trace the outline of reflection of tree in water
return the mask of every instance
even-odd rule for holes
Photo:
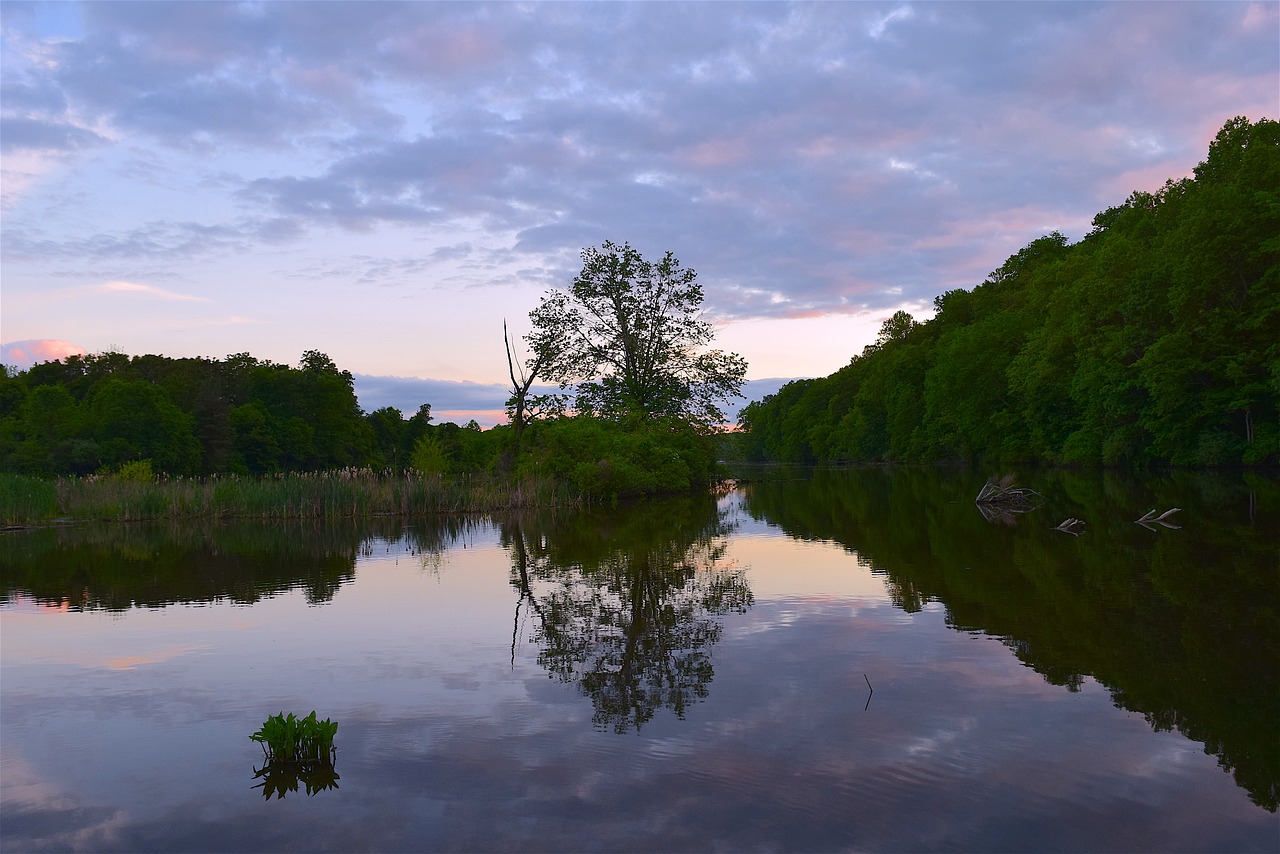
[[[44,604],[65,605],[74,610],[124,611],[137,607],[158,608],[177,603],[206,603],[224,600],[247,605],[289,590],[301,589],[310,605],[330,602],[339,588],[353,579],[355,563],[366,533],[352,524],[305,521],[221,524],[200,519],[188,522],[129,525],[72,526],[25,531],[0,540],[0,603],[22,594]]]
[[[427,574],[438,577],[445,562],[445,558],[450,550],[467,548],[475,543],[477,537],[490,530],[490,524],[487,517],[455,515],[419,518],[406,523],[398,519],[386,541],[402,544],[408,548],[409,554]]]
[[[441,554],[475,536],[482,523],[472,518],[447,516],[413,520],[410,524],[401,519],[338,520],[234,521],[189,520],[176,523],[54,527],[17,532],[0,539],[0,604],[22,595],[44,604],[64,605],[72,609],[122,611],[138,607],[156,608],[178,603],[230,602],[249,604],[292,590],[301,590],[310,605],[322,605],[332,600],[340,588],[354,579],[357,559],[371,556],[377,544],[404,542],[427,571],[438,565]]]
[[[1258,475],[1190,473],[1138,477],[1039,471],[1036,484],[1047,500],[1047,513],[1023,517],[1015,528],[994,528],[971,508],[972,483],[936,470],[817,470],[811,477],[754,481],[746,491],[745,512],[775,524],[796,538],[835,541],[858,553],[859,561],[884,578],[894,604],[912,613],[932,601],[945,604],[947,625],[994,636],[1050,683],[1079,691],[1088,676],[1107,687],[1116,706],[1142,714],[1156,731],[1175,730],[1202,743],[1258,805],[1275,812],[1280,801],[1280,743],[1274,733],[1280,714],[1280,587],[1276,582],[1277,527],[1257,515],[1256,506],[1280,506],[1280,483]],[[1145,508],[1176,506],[1197,523],[1177,536],[1163,536],[1133,523]],[[1066,539],[1051,527],[1068,514],[1088,520],[1087,536]]]
[[[720,566],[729,527],[710,496],[653,503],[621,511],[583,513],[551,520],[514,519],[502,524],[503,544],[512,551],[512,583],[519,592],[517,626],[523,604],[533,619],[532,641],[541,647],[537,660],[553,678],[575,685],[594,702],[594,725],[621,733],[644,725],[663,706],[682,718],[688,706],[706,697],[713,674],[711,651],[724,629],[716,616],[745,612],[754,601],[742,571]]]

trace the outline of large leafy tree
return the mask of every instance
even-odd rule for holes
[[[673,417],[710,427],[726,420],[719,404],[740,395],[747,362],[737,354],[705,349],[713,339],[712,324],[702,317],[703,292],[693,269],[685,269],[670,251],[658,263],[647,261],[631,245],[606,242],[599,248],[588,248],[582,251],[583,268],[568,290],[550,290],[530,316],[534,330],[525,337],[546,377],[564,387],[575,386],[577,410],[620,420],[649,417]]]

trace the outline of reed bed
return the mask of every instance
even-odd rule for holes
[[[349,467],[333,471],[256,476],[224,475],[197,478],[159,476],[145,481],[109,476],[66,477],[50,480],[0,473],[0,524],[27,525],[59,519],[124,521],[188,518],[318,519],[390,515],[415,516],[561,507],[582,503],[581,497],[545,478],[471,474],[453,476]]]

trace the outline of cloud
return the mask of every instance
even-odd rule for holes
[[[166,301],[180,301],[211,302],[208,298],[175,292],[153,286],[124,281],[111,281],[95,286],[89,286],[83,290],[97,293],[135,295]]]
[[[91,146],[106,144],[108,140],[91,130],[68,123],[32,118],[9,117],[0,120],[0,151],[7,155],[25,150],[54,151],[72,151]]]
[[[357,396],[362,408],[367,412],[390,406],[399,409],[407,418],[415,413],[421,404],[430,404],[434,421],[455,420],[465,414],[468,421],[473,417],[484,426],[491,426],[505,420],[505,402],[511,393],[505,385],[408,377],[378,376],[355,374],[353,378]],[[549,389],[543,389],[535,393],[544,393]]]
[[[109,265],[142,260],[232,298],[227,276],[254,280],[237,299],[255,301],[268,270],[298,281],[348,269],[353,287],[455,290],[511,285],[527,269],[538,286],[569,280],[580,247],[627,239],[648,255],[670,250],[701,274],[710,313],[722,319],[877,311],[977,282],[1014,250],[1054,228],[1081,238],[1093,213],[1190,171],[1223,120],[1276,113],[1280,19],[1274,4],[533,4],[94,4],[77,5],[76,21],[40,21],[38,12],[6,13],[3,93],[6,291],[17,269],[43,281],[49,269],[133,279],[137,271]]]
[[[0,363],[15,368],[20,371],[25,371],[37,363],[60,360],[73,355],[84,355],[88,352],[83,348],[70,342],[53,339],[31,339],[11,342],[0,345]]]
[[[876,17],[868,28],[868,33],[874,40],[883,38],[890,25],[896,22],[911,19],[915,14],[911,6],[903,5],[881,16]]]
[[[9,229],[0,237],[6,258],[25,261],[49,258],[75,258],[83,260],[154,259],[175,262],[211,254],[225,254],[237,249],[248,250],[251,234],[261,226],[260,222],[220,225],[207,225],[194,222],[175,222],[153,221],[125,231],[98,231],[88,234],[60,238],[49,236],[36,228],[22,225]]]
[[[483,428],[506,422],[505,404],[511,393],[506,385],[419,378],[354,374],[353,378],[356,392],[361,408],[366,412],[390,406],[400,410],[405,417],[411,417],[423,403],[430,404],[433,420],[439,424],[448,421],[463,423],[474,418]],[[739,409],[751,401],[774,393],[791,378],[766,378],[746,381],[743,386],[744,397],[731,402],[725,409],[730,423],[735,423]],[[556,386],[534,385],[533,394],[546,394],[560,391]]]

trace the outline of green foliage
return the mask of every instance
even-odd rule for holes
[[[350,375],[320,351],[305,351],[296,369],[238,353],[219,360],[104,354],[43,363],[22,374],[0,373],[0,471],[58,479],[40,489],[40,500],[27,501],[30,489],[14,491],[3,509],[11,523],[43,521],[59,514],[79,518],[127,520],[213,516],[288,518],[454,512],[554,505],[692,488],[710,482],[715,456],[704,395],[728,390],[709,374],[705,356],[688,349],[707,329],[692,317],[658,318],[664,308],[643,317],[662,326],[653,336],[685,329],[683,345],[665,349],[657,362],[666,377],[662,386],[685,415],[651,415],[614,406],[609,426],[564,417],[548,397],[526,397],[522,417],[539,419],[522,444],[523,427],[432,424],[431,405],[423,403],[408,420],[393,406],[362,414]],[[702,299],[691,274],[670,257],[646,268],[646,287],[668,287],[679,280],[684,296],[668,305],[688,308]],[[513,355],[512,372],[528,392],[531,373],[516,374]]]
[[[379,464],[405,466],[413,443],[430,420],[429,406],[407,422],[394,409],[366,417],[359,409],[350,373],[339,370],[325,354],[307,350],[297,369],[258,360],[244,353],[223,360],[175,359],[152,355],[133,357],[114,352],[42,363],[23,373],[0,375],[0,470],[50,476],[112,471],[131,461],[150,459],[157,474],[186,475],[224,473],[265,474]]]
[[[147,483],[151,482],[154,477],[151,459],[144,459],[127,462],[121,465],[113,475],[117,479],[121,481]]]
[[[830,377],[794,382],[742,410],[743,448],[749,459],[794,462],[988,460],[1119,466],[1147,465],[1224,466],[1280,464],[1280,209],[1280,122],[1237,118],[1226,123],[1192,179],[1168,183],[1157,193],[1134,192],[1124,204],[1098,214],[1088,237],[1073,246],[1058,232],[1028,243],[971,291],[952,290],[935,299],[936,317],[921,325],[901,311],[886,321],[875,343]]]
[[[334,752],[333,741],[339,725],[327,719],[318,721],[314,709],[307,717],[299,719],[292,712],[286,717],[283,712],[266,720],[261,728],[249,737],[262,745],[266,759],[263,769],[256,769],[254,778],[264,781],[254,788],[263,787],[264,797],[269,800],[273,795],[281,800],[287,792],[296,792],[299,781],[304,782],[308,796],[337,786],[338,776],[334,770]]]
[[[693,270],[684,268],[670,251],[658,263],[647,261],[628,244],[605,242],[600,249],[588,248],[582,251],[583,268],[568,290],[550,290],[530,315],[534,330],[526,339],[533,353],[532,366],[563,388],[576,386],[576,411],[619,420],[650,417],[677,418],[708,427],[725,421],[720,402],[739,396],[746,369],[745,359],[736,354],[704,349],[714,339],[712,324],[701,317],[702,289]],[[518,397],[522,383],[512,370],[512,383]]]
[[[292,713],[268,717],[260,729],[248,737],[261,744],[268,758],[286,761],[315,761],[331,756],[338,725],[328,719],[319,721],[314,710],[307,717],[299,719]]]
[[[665,492],[681,492],[707,486],[714,476],[716,444],[713,437],[678,419],[658,419],[627,425],[588,415],[536,424],[529,432],[529,453],[522,459],[520,471],[548,475],[577,494],[596,499],[608,499]]]
[[[391,407],[384,407],[369,414],[366,418],[372,432],[374,453],[371,462],[374,467],[398,469],[403,468],[405,462],[404,449],[409,426],[398,409]]]
[[[423,474],[440,474],[446,471],[448,467],[448,461],[443,444],[437,436],[432,434],[427,434],[420,437],[414,445],[409,462],[412,469]]]

